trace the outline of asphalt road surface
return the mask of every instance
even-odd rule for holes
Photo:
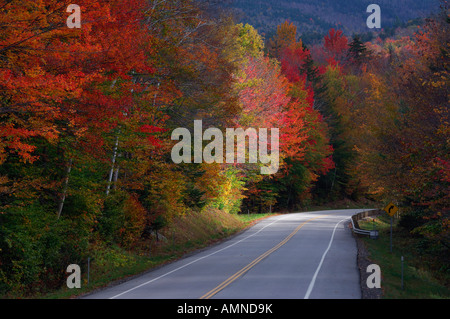
[[[227,299],[361,299],[359,272],[357,266],[357,249],[355,241],[348,226],[352,215],[364,210],[361,209],[351,210],[334,210],[280,215],[263,220],[240,234],[219,244],[123,283],[91,294],[84,297],[94,299],[208,299],[212,298]]]

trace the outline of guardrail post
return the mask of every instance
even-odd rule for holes
[[[390,251],[392,254],[392,240],[393,224],[393,217],[390,217]]]
[[[401,256],[401,289],[404,290],[404,258],[405,257]]]
[[[90,279],[90,257],[88,257],[88,260],[87,269],[88,267],[87,272],[87,284],[89,287]]]

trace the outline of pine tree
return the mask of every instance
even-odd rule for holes
[[[304,50],[308,52],[308,53],[304,61],[303,71],[306,73],[307,85],[311,85],[314,90],[315,96],[319,96],[323,93],[325,89],[322,83],[322,77],[319,72],[319,69],[315,64],[310,52],[307,47],[307,46],[303,44],[303,46]]]
[[[366,62],[370,55],[370,53],[364,43],[363,43],[358,35],[354,35],[352,42],[349,45],[349,47],[347,59],[349,63],[359,66],[361,66],[362,63]]]

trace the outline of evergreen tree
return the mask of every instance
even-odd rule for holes
[[[315,96],[319,96],[323,93],[325,89],[323,85],[322,84],[322,77],[319,73],[319,69],[318,68],[315,64],[310,52],[307,47],[304,43],[302,43],[304,50],[308,53],[304,61],[303,71],[306,75],[307,82],[307,86],[311,85],[314,90]]]
[[[358,35],[355,35],[352,41],[349,45],[349,47],[347,59],[349,63],[357,66],[361,66],[363,63],[367,61],[370,56],[370,53],[364,43],[363,43]]]

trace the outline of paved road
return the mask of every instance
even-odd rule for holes
[[[231,299],[334,299],[361,298],[360,282],[356,259],[357,255],[356,243],[348,226],[351,215],[363,211],[354,209],[348,210],[322,211],[275,216],[264,220],[240,234],[225,242],[121,284],[89,295],[84,298],[117,299],[207,299],[212,298]]]

